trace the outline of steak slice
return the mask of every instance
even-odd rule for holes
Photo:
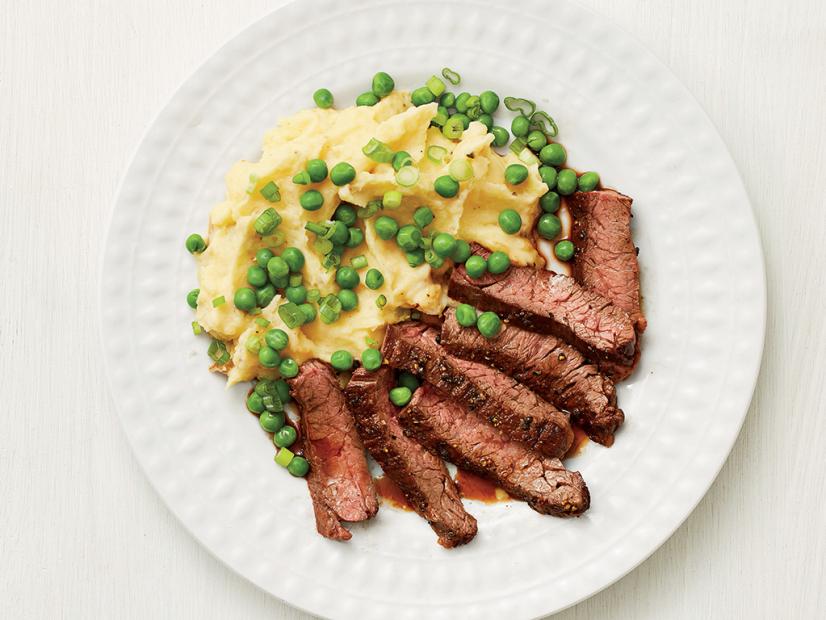
[[[404,434],[397,418],[396,409],[389,400],[389,391],[394,386],[391,368],[384,367],[372,373],[361,368],[354,373],[344,392],[349,408],[355,419],[357,429],[368,451],[382,467],[386,475],[396,483],[413,509],[428,522],[438,537],[438,543],[447,548],[464,544],[473,539],[477,532],[477,521],[465,511],[458,491],[443,462]]]
[[[616,405],[616,394],[613,382],[601,374],[594,365],[587,362],[578,350],[556,337],[528,331],[504,322],[501,331],[496,337],[488,339],[472,328],[464,328],[457,323],[454,309],[448,309],[441,331],[441,345],[455,356],[490,365],[509,375],[558,407],[571,413],[574,422],[583,428],[590,438],[606,446],[613,445],[615,431],[624,422],[624,414]]]
[[[378,501],[368,468],[363,446],[356,431],[354,421],[348,409],[336,376],[330,366],[318,360],[311,360],[301,365],[299,374],[289,381],[292,394],[298,405],[305,444],[305,453],[311,467],[307,479],[315,514],[317,531],[325,537],[340,540],[351,539],[351,533],[341,525],[341,521],[358,522],[374,517],[378,509]]]
[[[470,277],[463,266],[457,266],[452,273],[449,284],[449,295],[455,299],[471,304],[484,310],[491,310],[528,329],[551,334],[564,339],[594,360],[608,360],[628,365],[634,359],[636,336],[632,322],[625,311],[617,307],[604,297],[583,287],[570,277],[542,269],[512,266],[503,274],[496,276],[489,274],[477,280]],[[485,254],[486,249],[475,246],[476,253]]]
[[[438,344],[439,332],[421,323],[405,322],[388,326],[382,349],[384,359],[392,366],[417,374],[474,413],[487,421],[512,439],[522,442],[546,456],[555,457],[564,455],[572,444],[574,436],[568,416],[512,378],[488,366],[453,356]]]
[[[508,439],[495,428],[446,395],[425,383],[415,393],[410,403],[398,416],[407,433],[431,451],[463,468],[490,479],[514,497],[524,500],[537,512],[558,516],[577,516],[587,510],[590,504],[590,495],[580,473],[566,470],[559,459],[543,457],[521,443]]]
[[[610,300],[613,304],[626,311],[639,334],[645,330],[647,322],[641,309],[640,274],[636,249],[631,235],[632,198],[611,190],[602,190],[587,192],[577,192],[565,199],[573,216],[572,240],[577,248],[573,267],[573,276],[580,283]]]

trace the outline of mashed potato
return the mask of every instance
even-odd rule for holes
[[[226,177],[227,197],[210,213],[207,249],[197,257],[200,293],[196,319],[208,333],[226,343],[233,360],[225,366],[230,384],[262,377],[274,377],[278,372],[259,365],[257,354],[249,352],[243,343],[277,326],[291,336],[286,354],[301,362],[314,357],[328,361],[335,350],[345,349],[357,359],[370,342],[382,342],[384,325],[406,319],[412,309],[438,315],[448,303],[443,274],[447,266],[434,273],[427,263],[411,269],[396,242],[383,240],[375,234],[374,221],[381,214],[390,215],[402,225],[412,223],[412,214],[419,206],[430,206],[436,218],[426,231],[448,232],[459,239],[481,242],[489,248],[506,252],[514,264],[543,265],[543,260],[530,241],[531,230],[538,213],[538,198],[547,191],[535,164],[529,167],[529,179],[514,188],[504,183],[504,168],[519,161],[510,153],[503,157],[491,149],[492,136],[481,123],[473,122],[458,143],[446,139],[438,129],[429,126],[438,105],[411,106],[409,93],[395,92],[373,107],[306,110],[283,120],[265,136],[260,161],[236,163]],[[364,243],[344,253],[341,265],[347,265],[354,256],[365,255],[369,267],[381,270],[386,283],[376,292],[364,286],[365,269],[360,270],[361,283],[357,288],[358,308],[342,312],[338,321],[328,325],[318,319],[294,330],[285,327],[276,310],[285,301],[278,296],[259,315],[272,322],[267,328],[256,324],[255,316],[239,310],[231,303],[236,289],[247,286],[246,275],[257,250],[267,245],[254,230],[253,222],[264,210],[273,206],[283,219],[278,229],[286,236],[284,244],[273,250],[277,253],[288,245],[301,249],[306,259],[303,275],[306,289],[318,288],[323,296],[337,291],[334,269],[324,270],[321,256],[313,250],[315,235],[304,230],[306,221],[327,222],[341,201],[362,207],[391,189],[403,192],[402,206],[356,223],[364,230]],[[408,151],[421,175],[413,187],[398,187],[392,165],[375,163],[361,152],[372,137],[382,141],[395,151]],[[312,158],[324,159],[330,168],[338,162],[348,162],[357,170],[352,183],[338,188],[329,180],[308,186],[294,184],[292,178]],[[434,179],[446,174],[451,158],[470,157],[475,176],[462,184],[458,196],[445,199],[433,191]],[[509,207],[521,214],[523,226],[518,235],[506,235],[498,226],[498,214]],[[302,209],[298,197],[311,186],[324,196],[323,208],[313,212]],[[425,156],[428,146],[441,145],[449,152],[443,163],[436,164]],[[272,180],[279,186],[281,200],[269,203],[259,190]],[[381,309],[375,304],[377,296],[384,295],[388,303]],[[227,302],[214,308],[212,300],[223,295]]]

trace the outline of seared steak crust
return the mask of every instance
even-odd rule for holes
[[[298,405],[305,444],[305,454],[311,466],[307,479],[315,514],[317,531],[325,537],[340,540],[348,540],[352,534],[341,525],[341,521],[358,522],[374,517],[378,509],[378,501],[369,471],[363,447],[334,372],[327,364],[318,360],[311,360],[301,365],[299,374],[289,381],[292,394]]]
[[[522,442],[546,456],[557,457],[565,454],[573,441],[573,432],[567,415],[509,376],[487,366],[453,356],[438,344],[439,332],[421,323],[405,322],[388,326],[382,350],[384,358],[390,365],[419,375],[474,413],[487,421],[512,439]]]
[[[350,410],[354,417],[357,429],[368,451],[382,467],[386,475],[397,484],[414,510],[427,521],[438,536],[439,545],[449,548],[464,544],[473,539],[477,531],[476,519],[465,511],[457,489],[441,459],[427,451],[415,441],[405,436],[397,418],[396,409],[389,400],[389,391],[394,386],[391,368],[384,367],[374,372],[358,369],[345,389],[345,396]]]
[[[431,451],[463,468],[488,478],[507,491],[512,496],[523,500],[540,513],[558,516],[578,516],[590,506],[590,494],[579,472],[567,471],[559,459],[543,457],[521,443],[508,439],[495,428],[435,388],[426,384],[417,390],[411,402],[400,414],[400,420],[407,433]]]

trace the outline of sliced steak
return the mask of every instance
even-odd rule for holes
[[[382,467],[386,475],[396,483],[413,509],[428,522],[438,536],[439,545],[449,548],[464,544],[473,539],[477,532],[477,521],[464,510],[458,490],[441,459],[427,451],[415,441],[405,436],[397,418],[396,410],[389,398],[389,391],[394,386],[392,369],[385,367],[371,373],[361,368],[354,373],[344,392],[349,408],[355,419],[357,429],[368,451]]]
[[[631,230],[631,198],[612,190],[602,190],[589,192],[577,192],[565,199],[573,217],[572,240],[577,248],[573,268],[574,278],[583,285],[609,299],[613,304],[626,311],[634,324],[638,334],[645,330],[647,323],[641,308],[640,275],[636,249],[633,242]]]
[[[469,277],[462,265],[452,271],[449,286],[449,295],[455,299],[469,303],[483,310],[491,310],[530,330],[555,335],[566,340],[594,360],[608,360],[630,365],[635,352],[636,336],[632,322],[625,311],[617,307],[604,297],[583,287],[572,278],[542,269],[527,267],[511,267],[504,274],[493,276],[489,274],[477,280]],[[486,251],[478,246],[473,249],[483,255]]]
[[[462,358],[485,363],[506,373],[558,407],[571,413],[574,422],[583,428],[590,438],[606,446],[613,445],[615,430],[624,422],[624,414],[616,405],[615,385],[593,365],[587,362],[579,351],[553,335],[546,335],[521,329],[513,324],[503,323],[500,333],[495,338],[487,339],[474,328],[464,328],[457,323],[454,309],[448,309],[441,331],[441,345],[452,354]]]
[[[438,344],[439,331],[417,322],[405,322],[388,326],[382,349],[383,357],[390,365],[418,375],[497,428],[510,438],[522,442],[546,456],[557,457],[565,454],[573,441],[574,435],[567,415],[509,376],[485,365],[455,357]]]
[[[341,521],[358,522],[374,517],[378,509],[378,501],[368,468],[364,449],[334,372],[326,363],[316,360],[311,360],[301,365],[299,374],[289,381],[292,394],[298,405],[305,444],[305,453],[311,467],[307,479],[315,513],[317,530],[325,537],[340,540],[348,540],[352,534],[341,525]]]
[[[537,512],[559,516],[574,516],[582,514],[590,506],[590,494],[579,472],[567,471],[559,459],[544,457],[519,442],[508,439],[495,428],[451,398],[426,383],[416,391],[410,403],[398,416],[407,433],[431,451],[463,468],[490,479],[514,497],[524,500]]]

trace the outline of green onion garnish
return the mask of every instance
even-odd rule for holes
[[[274,458],[275,462],[279,465],[286,468],[294,458],[294,453],[287,448],[285,446],[284,448],[280,448]]]
[[[442,69],[442,76],[447,80],[454,86],[459,84],[461,80],[461,75],[449,68],[446,67]]]
[[[426,85],[430,92],[436,97],[440,97],[444,92],[446,88],[445,83],[441,79],[434,75],[427,80]]]
[[[539,160],[536,156],[530,149],[526,147],[518,154],[518,159],[524,163],[528,165],[539,163]]]
[[[329,239],[317,238],[313,245],[314,249],[318,254],[325,255],[329,253],[333,248],[333,244]]]
[[[269,326],[270,325],[270,321],[263,317],[259,317],[255,319],[255,323],[259,326],[265,328]]]
[[[531,127],[535,127],[548,136],[555,137],[558,135],[558,128],[553,118],[543,111],[536,111],[531,117]]]
[[[355,269],[362,269],[368,266],[368,262],[367,258],[363,255],[355,256],[351,261],[351,266]]]
[[[273,181],[269,181],[260,191],[261,195],[270,202],[278,202],[281,198],[279,188]]]
[[[474,172],[473,167],[468,158],[463,157],[463,158],[452,160],[449,166],[449,173],[451,177],[460,182],[468,180],[474,176]]]
[[[431,120],[431,125],[442,128],[447,121],[449,117],[446,113],[442,111],[438,111],[436,115]]]
[[[217,365],[225,365],[230,359],[230,355],[224,342],[213,339],[208,349],[208,355]]]
[[[331,324],[339,319],[342,308],[341,302],[336,295],[331,294],[326,296],[319,306],[319,314],[322,320],[326,324]]]
[[[255,336],[250,336],[245,343],[245,348],[249,353],[257,354],[261,348],[261,344],[259,338]]]
[[[523,138],[517,138],[510,144],[509,148],[515,155],[519,155],[527,146],[527,141]]]
[[[280,230],[275,230],[272,234],[265,238],[262,238],[262,241],[264,241],[271,247],[275,247],[279,246],[284,243],[285,239],[286,239],[284,231]]]
[[[192,330],[194,335],[199,335],[203,333],[203,329],[197,321],[193,321],[191,324],[192,326]]]
[[[430,265],[432,269],[437,269],[441,267],[444,263],[444,259],[437,254],[429,249],[425,251],[425,261]]]
[[[428,147],[427,156],[429,160],[440,165],[447,154],[447,149],[441,146],[435,145]]]
[[[307,291],[307,302],[317,302],[320,298],[320,292],[318,288],[313,288]]]
[[[246,193],[250,195],[252,194],[257,183],[259,179],[256,174],[249,174],[249,181],[248,185],[246,189]]]
[[[274,208],[270,207],[263,211],[254,222],[254,229],[259,235],[264,236],[271,234],[282,221],[281,217]]]
[[[389,146],[374,138],[371,138],[367,145],[363,146],[362,153],[377,163],[391,163],[395,153],[389,148]]]
[[[375,303],[378,308],[382,308],[386,305],[387,301],[385,294],[381,294],[376,298]]]
[[[220,296],[215,298],[212,300],[212,306],[216,308],[226,303],[225,297],[224,296]]]
[[[523,98],[505,97],[504,104],[507,109],[511,111],[516,111],[520,112],[525,116],[530,118],[536,110],[536,105],[533,101]]]
[[[369,201],[365,207],[359,207],[357,210],[357,217],[361,219],[369,219],[382,208],[381,200],[376,199]]]
[[[291,330],[303,325],[305,317],[298,305],[292,302],[288,302],[278,307],[278,315],[282,320]]]
[[[293,274],[289,276],[289,287],[296,287],[302,285],[303,281],[303,275],[299,273],[297,274]]]
[[[331,252],[327,254],[322,262],[322,266],[327,270],[338,267],[341,263],[341,255],[331,251]]]
[[[372,338],[368,336],[366,337],[365,338],[365,342],[368,347],[374,347],[374,348],[378,346],[378,342]]]
[[[464,126],[461,118],[454,116],[449,118],[442,129],[443,135],[452,140],[461,138],[464,130]]]
[[[304,229],[315,234],[318,236],[323,237],[328,231],[329,227],[325,225],[320,224],[316,222],[306,222]]]
[[[389,209],[393,209],[397,208],[401,205],[402,199],[402,193],[396,190],[392,190],[388,191],[383,195],[382,202],[383,207]]]
[[[312,182],[308,172],[304,170],[297,173],[293,176],[292,180],[294,184],[302,185],[306,185]]]
[[[396,173],[395,178],[398,184],[404,187],[410,187],[415,185],[419,179],[419,171],[416,167],[408,165],[403,167]]]

